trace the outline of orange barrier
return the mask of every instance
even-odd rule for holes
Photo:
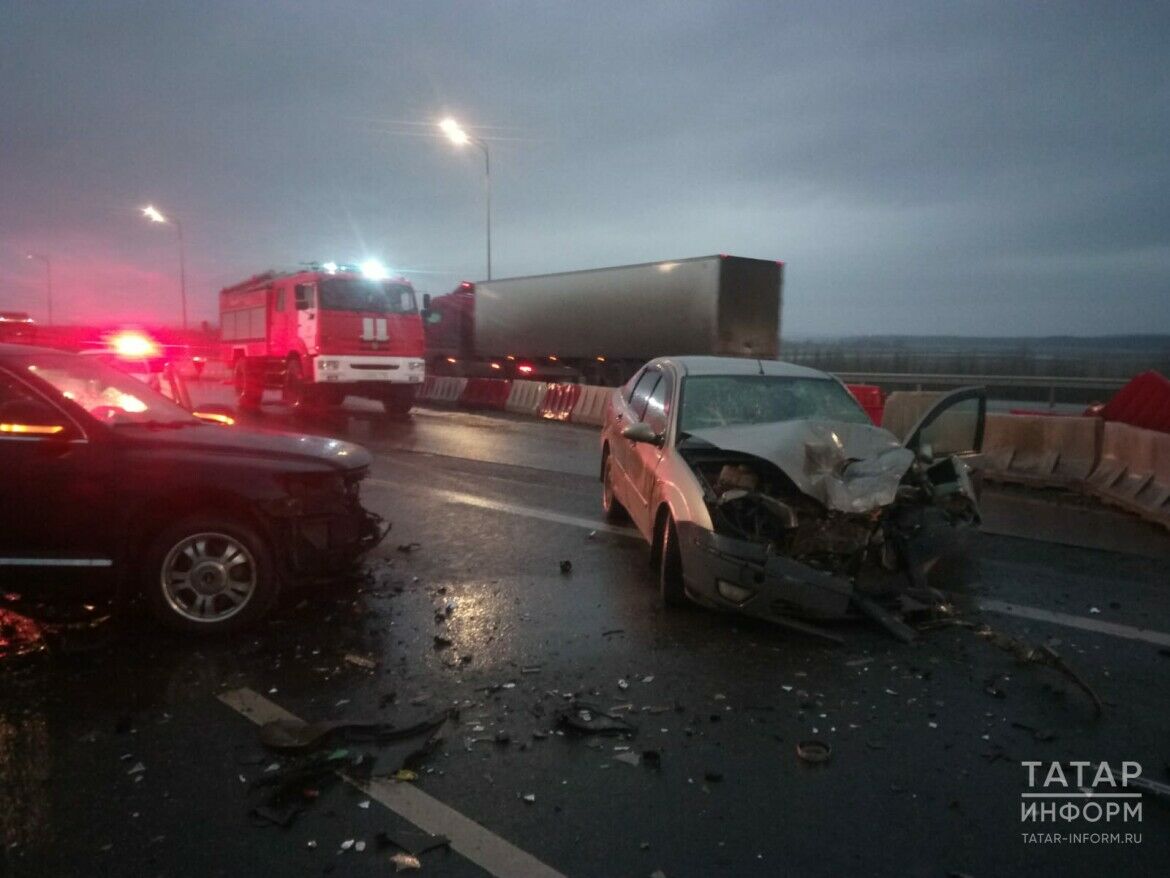
[[[1097,464],[1102,443],[1102,421],[1097,418],[1077,416],[1025,416],[989,413],[986,420],[983,448],[983,469],[988,478],[1021,483],[1060,486],[1079,484],[1088,478]]]
[[[469,378],[459,397],[459,404],[471,408],[503,410],[510,394],[511,386],[510,380],[483,378]]]
[[[572,411],[570,421],[599,426],[604,423],[606,405],[617,388],[586,385],[582,386],[580,397]]]
[[[505,403],[505,410],[519,414],[538,415],[541,410],[549,385],[543,382],[520,380],[513,380],[508,398]]]
[[[1122,507],[1170,528],[1170,434],[1141,428],[1118,422],[1105,422],[1100,460],[1088,480],[1087,486],[1090,492],[1107,502]]]
[[[581,385],[575,384],[549,384],[547,393],[540,409],[540,416],[548,419],[568,421],[581,394]]]
[[[880,387],[875,385],[867,385],[847,384],[846,387],[870,417],[871,421],[876,425],[882,425],[884,407],[884,398]]]

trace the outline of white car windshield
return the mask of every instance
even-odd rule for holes
[[[831,379],[753,375],[702,375],[686,377],[682,383],[679,430],[686,433],[713,427],[756,424],[800,420],[829,420],[868,424],[872,423],[866,413],[844,387]]]
[[[97,419],[114,425],[129,424],[164,424],[170,426],[201,422],[190,413],[130,375],[92,359],[68,354],[45,354],[29,356],[26,363],[29,373],[49,385],[63,397],[80,406]]]

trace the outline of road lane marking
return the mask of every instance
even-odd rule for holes
[[[615,526],[583,517],[567,515],[544,509],[505,503],[476,495],[436,488],[430,488],[429,490],[443,498],[448,502],[520,516],[539,519],[589,530],[636,538],[640,537],[638,531],[633,528]],[[363,483],[397,490],[402,487],[391,481],[368,478]]]
[[[1000,600],[984,599],[976,603],[980,610],[1055,624],[1126,639],[1142,641],[1161,646],[1170,646],[1170,634],[1028,606]],[[449,502],[553,522],[627,537],[640,538],[640,534],[633,528],[618,527],[580,517],[566,515],[548,510],[506,503],[475,495],[435,488],[430,490],[443,497]],[[366,482],[389,488],[399,488],[394,482],[367,478]]]
[[[1161,646],[1170,647],[1170,634],[1121,624],[1036,608],[999,600],[986,599],[976,602],[980,610],[1010,615],[1032,620],[1046,622],[1126,639],[1142,641]]]
[[[564,878],[562,874],[411,784],[395,782],[382,779],[358,780],[342,774],[345,781],[427,833],[447,836],[454,850],[490,874],[504,878]],[[221,693],[218,697],[220,701],[257,725],[276,720],[299,721],[297,717],[253,690],[242,688]]]

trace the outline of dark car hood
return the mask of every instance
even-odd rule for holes
[[[694,431],[690,436],[721,449],[748,454],[773,463],[804,493],[819,501],[827,508],[850,513],[863,513],[891,504],[895,498],[899,483],[913,462],[914,454],[899,443],[892,433],[872,425],[822,420],[796,421],[710,428]]]
[[[372,460],[369,452],[361,446],[333,438],[257,430],[235,425],[229,427],[197,423],[179,428],[122,425],[112,428],[118,436],[129,441],[181,451],[260,458],[268,460],[285,460],[292,463],[324,465],[339,471],[353,470],[368,466]]]

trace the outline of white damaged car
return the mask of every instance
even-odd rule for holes
[[[827,373],[783,362],[742,358],[666,357],[649,362],[609,400],[601,436],[601,476],[604,511],[611,520],[628,516],[650,545],[663,601],[675,605],[687,598],[706,606],[745,613],[835,640],[840,639],[815,623],[868,614],[906,640],[914,635],[895,612],[931,597],[923,573],[932,560],[915,549],[924,536],[978,521],[978,500],[967,462],[981,450],[987,399],[983,388],[965,388],[943,396],[902,439],[875,425],[843,384]]]

